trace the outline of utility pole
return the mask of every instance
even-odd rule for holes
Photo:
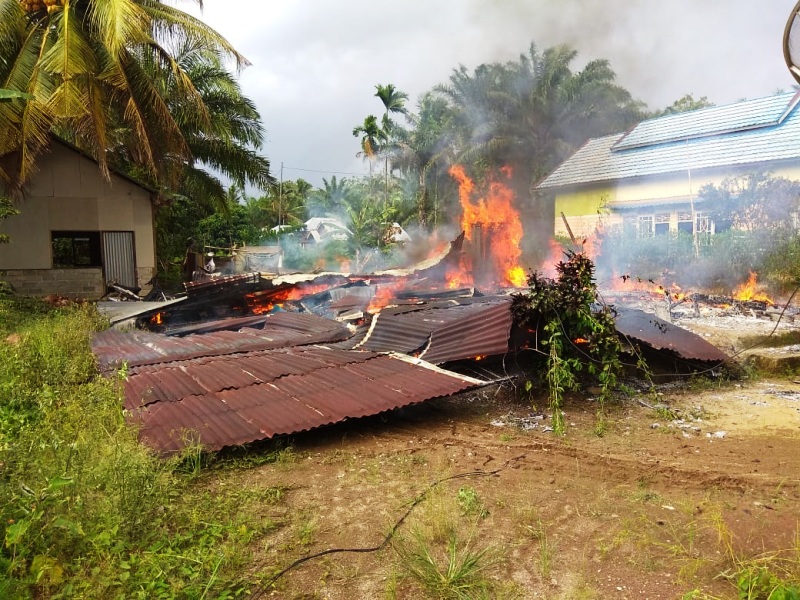
[[[284,164],[282,160],[280,170],[279,197],[279,204],[278,235],[280,235],[282,222],[282,195],[283,173]]]

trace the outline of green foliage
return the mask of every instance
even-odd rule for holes
[[[766,567],[749,566],[744,568],[736,575],[735,580],[739,600],[800,600],[800,585],[791,584],[783,580]]]
[[[660,112],[656,112],[653,117],[675,114],[697,110],[703,108],[714,106],[705,95],[696,100],[692,94],[686,94],[677,100]]]
[[[601,417],[604,404],[616,388],[621,366],[619,356],[621,345],[615,329],[613,316],[607,306],[596,306],[597,297],[593,262],[583,254],[568,252],[568,260],[557,264],[558,279],[554,280],[545,278],[534,272],[528,278],[529,292],[516,295],[512,304],[512,311],[516,322],[526,329],[543,331],[542,344],[546,358],[545,377],[553,419],[553,427],[556,433],[563,434],[565,430],[561,407],[565,392],[578,389],[581,384],[581,375],[585,373],[600,385]]]
[[[432,598],[443,600],[464,600],[477,597],[489,597],[490,585],[483,572],[491,565],[486,549],[477,551],[472,549],[470,541],[464,543],[459,540],[456,534],[452,532],[448,537],[443,551],[437,552],[420,532],[415,532],[410,542],[395,545],[403,570]]]
[[[708,206],[709,213],[719,229],[726,229],[732,227],[743,230],[766,230],[772,232],[783,229],[789,226],[787,215],[794,213],[800,208],[800,183],[786,178],[773,176],[765,172],[754,172],[742,176],[726,178],[719,186],[709,184],[702,187],[698,194],[698,200]]]
[[[475,516],[481,518],[485,518],[489,514],[483,502],[474,488],[468,487],[461,487],[458,492],[458,503],[462,513],[468,516]]]
[[[247,244],[251,245],[257,243],[262,235],[260,231],[249,218],[245,207],[238,204],[230,207],[225,213],[217,212],[201,220],[197,225],[197,234],[196,241],[206,246],[218,248],[230,248],[235,245],[240,246]]]
[[[14,207],[11,199],[1,196],[0,197],[0,222],[10,216],[19,214],[19,211]],[[8,234],[0,234],[0,244],[7,243],[10,241]]]
[[[692,236],[686,233],[640,237],[627,225],[620,230],[607,232],[601,238],[601,255],[598,261],[598,279],[605,281],[624,275],[659,284],[669,285],[670,281],[664,281],[665,274],[685,289],[701,289],[727,294],[744,281],[750,271],[758,271],[764,280],[782,290],[789,288],[800,276],[800,262],[790,260],[796,255],[800,261],[800,243],[795,235],[788,232],[772,233],[761,230],[744,231],[735,229],[700,237],[699,256],[695,255]]]
[[[63,3],[58,10],[27,12],[23,7],[7,2],[0,3],[0,46],[3,58],[0,62],[0,79],[5,87],[28,100],[16,99],[0,104],[0,156],[20,150],[21,159],[17,164],[0,167],[3,177],[17,192],[35,169],[36,158],[47,148],[52,129],[67,135],[82,148],[95,155],[103,169],[119,155],[129,158],[160,187],[171,188],[186,175],[185,167],[203,154],[200,142],[224,147],[229,156],[233,154],[231,139],[253,145],[254,139],[237,135],[240,130],[221,132],[219,122],[208,116],[216,110],[219,97],[213,97],[189,73],[198,59],[187,65],[175,48],[188,46],[219,61],[234,60],[239,68],[247,63],[222,36],[195,17],[163,3],[99,1]],[[212,165],[226,172],[227,159],[223,157]],[[242,121],[228,119],[228,125],[242,125]],[[236,116],[247,118],[240,110]]]
[[[601,256],[598,260],[598,279],[607,280],[614,276],[629,275],[644,279],[659,279],[665,270],[672,271],[679,271],[694,260],[693,240],[691,234],[663,235],[648,237],[637,236],[635,225],[626,223],[621,229],[604,232],[601,238]]]
[[[764,274],[765,279],[769,282],[780,292],[788,292],[800,283],[800,236],[792,234],[780,236],[764,257],[760,272]]]
[[[280,492],[241,488],[206,490],[202,475],[192,468],[178,468],[196,464],[198,454],[164,461],[138,442],[137,431],[125,421],[120,380],[126,373],[110,378],[97,376],[88,338],[104,323],[91,305],[53,310],[38,302],[0,298],[0,327],[6,339],[0,345],[0,459],[3,468],[0,489],[0,593],[4,597],[232,597],[243,592],[243,584],[234,574],[242,572],[249,544],[278,526],[263,514],[262,504],[281,502]]]

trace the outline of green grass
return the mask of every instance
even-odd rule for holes
[[[411,539],[395,546],[404,572],[411,578],[432,598],[444,600],[458,600],[470,598],[490,597],[491,585],[484,575],[491,562],[487,555],[487,549],[478,550],[472,549],[472,540],[461,541],[453,531],[443,548],[436,548],[420,531],[416,531]]]
[[[122,408],[122,391],[119,379],[99,377],[89,347],[90,336],[105,324],[91,305],[54,310],[37,301],[0,298],[0,435],[0,460],[3,480],[0,491],[0,598],[68,597],[157,598],[161,597],[224,598],[243,594],[249,585],[241,576],[249,571],[250,547],[283,524],[265,516],[264,506],[284,502],[283,488],[251,489],[235,485],[221,486],[225,474],[209,479],[203,469],[207,457],[195,449],[171,460],[159,459],[137,440],[137,432],[126,423]],[[285,451],[276,461],[289,458]],[[249,573],[257,581],[258,572]]]

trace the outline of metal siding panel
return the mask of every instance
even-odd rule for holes
[[[127,231],[119,232],[102,232],[102,238],[104,271],[107,282],[113,281],[129,287],[138,287],[136,272],[135,253],[133,232]]]
[[[646,344],[657,350],[668,350],[685,359],[720,363],[730,360],[728,356],[723,352],[698,335],[637,309],[616,307],[615,326],[619,334]]]

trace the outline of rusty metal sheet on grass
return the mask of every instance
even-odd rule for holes
[[[295,347],[288,349],[264,351],[232,361],[227,356],[148,366],[141,372],[130,374],[126,384],[126,400],[131,420],[139,425],[141,439],[158,451],[167,453],[181,449],[188,440],[197,441],[210,450],[308,430],[348,419],[371,415],[478,387],[486,382],[439,369],[423,361],[415,361],[402,356],[332,349]],[[251,377],[258,363],[265,363],[260,373],[269,372],[276,357],[303,367],[288,375],[276,374],[273,378]],[[216,372],[239,368],[244,376],[233,376],[239,386],[224,384]]]
[[[618,332],[627,337],[644,343],[657,350],[668,350],[685,359],[712,362],[723,362],[730,359],[724,352],[696,334],[661,319],[653,315],[637,309],[615,307],[617,313],[615,324]]]
[[[108,330],[95,334],[92,343],[92,349],[103,372],[126,364],[130,367],[164,362],[299,345],[334,342],[347,339],[351,334],[347,327],[337,322],[305,313],[278,312],[270,315],[261,329],[248,328],[237,331],[218,331],[202,335],[191,335],[184,337],[174,337],[142,331],[124,332]]]

